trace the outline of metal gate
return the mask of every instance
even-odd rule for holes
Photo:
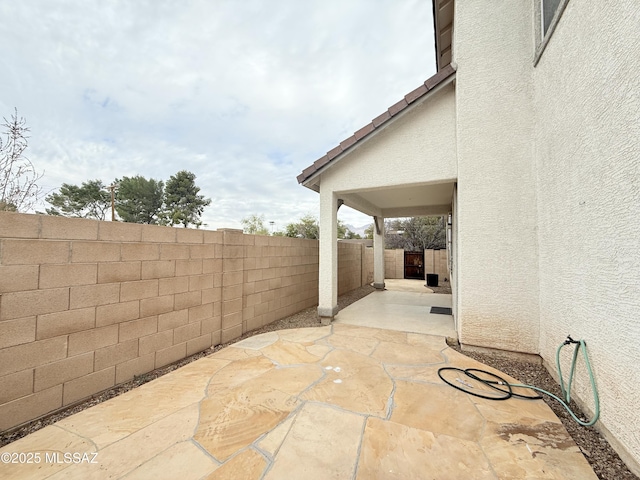
[[[424,252],[404,252],[404,279],[420,279],[424,280]]]

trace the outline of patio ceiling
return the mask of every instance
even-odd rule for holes
[[[402,185],[391,187],[338,193],[339,198],[343,200],[344,204],[371,216],[382,216],[386,218],[391,218],[412,216],[445,215],[450,212],[453,194],[454,182],[447,183],[412,185]]]

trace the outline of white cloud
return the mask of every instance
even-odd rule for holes
[[[5,73],[0,79],[0,114],[8,116],[15,105],[33,130],[28,154],[37,168],[46,171],[43,184],[48,189],[97,177],[108,183],[117,177],[137,174],[165,180],[182,168],[195,172],[202,193],[214,200],[202,219],[212,228],[239,227],[241,218],[252,213],[263,214],[280,227],[306,213],[317,213],[318,195],[298,185],[295,178],[303,169],[435,73],[430,0],[242,0],[140,1],[25,0],[0,3],[0,62]],[[341,208],[340,218],[359,227],[368,218]]]

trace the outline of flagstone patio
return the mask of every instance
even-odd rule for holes
[[[479,367],[494,371],[447,347],[444,337],[342,324],[323,327],[277,331],[255,336],[192,363],[125,394],[64,419],[0,449],[0,454],[37,452],[41,462],[28,464],[0,464],[0,478],[84,479],[89,478],[274,479],[444,479],[525,478],[584,479],[597,478],[569,435],[545,402],[515,399],[496,402],[473,397],[443,384],[436,372],[440,366]],[[66,454],[91,452],[78,463],[65,463]]]

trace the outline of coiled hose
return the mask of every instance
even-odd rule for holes
[[[517,397],[527,399],[542,399],[540,395],[528,396],[512,392],[514,387],[530,389],[552,397],[562,405],[576,422],[584,427],[594,425],[598,419],[600,413],[599,400],[594,377],[588,357],[585,340],[573,340],[570,335],[559,347],[556,352],[556,363],[560,380],[560,387],[563,399],[547,391],[531,385],[510,383],[493,373],[478,369],[461,369],[454,367],[443,367],[438,370],[439,377],[447,384],[466,393],[482,398],[493,400],[506,400],[512,397]],[[581,349],[588,373],[594,398],[595,410],[593,418],[585,422],[578,418],[569,406],[571,398],[571,390],[578,354]],[[454,384],[443,377],[442,372],[451,370],[462,372],[468,377],[504,394],[499,397],[477,393],[467,389],[474,387],[463,380],[457,379],[465,388]],[[570,344],[575,344],[568,381],[565,385],[560,362],[560,353],[563,347]],[[498,387],[498,385],[507,387],[507,391]],[[481,378],[482,375],[491,377],[494,379]]]

